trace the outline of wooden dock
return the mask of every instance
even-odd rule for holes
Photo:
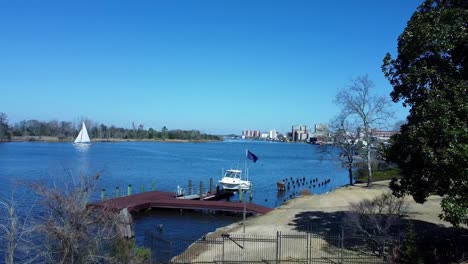
[[[219,211],[239,212],[243,212],[244,206],[243,202],[214,201],[177,199],[176,198],[173,192],[154,191],[150,191],[142,193],[135,194],[92,203],[91,206],[103,207],[107,209],[115,210],[119,211],[126,208],[131,212],[136,212],[152,208],[188,209],[203,209]],[[248,202],[246,202],[246,212],[257,214],[265,214],[269,212],[273,209]]]

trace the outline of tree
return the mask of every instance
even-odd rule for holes
[[[168,130],[166,126],[163,126],[162,130],[161,128],[161,136],[163,139],[167,139],[168,137]]]
[[[443,196],[441,218],[455,225],[468,224],[468,132],[468,28],[468,2],[464,0],[426,0],[415,12],[398,40],[398,57],[393,59],[388,53],[381,68],[394,89],[391,94],[394,103],[403,100],[403,105],[411,108],[406,124],[402,125],[400,134],[393,137],[393,143],[387,152],[388,160],[395,162],[401,169],[401,180],[392,180],[391,187],[395,195],[411,194],[416,202],[423,203],[429,195],[433,193]]]
[[[8,120],[8,116],[4,113],[0,112],[0,141],[5,140],[10,140],[11,138],[11,136],[8,130],[9,129]]]
[[[34,226],[39,235],[39,240],[42,241],[40,251],[42,255],[42,261],[46,263],[128,263],[132,252],[126,252],[130,242],[125,239],[120,230],[121,226],[126,224],[124,219],[116,212],[100,208],[95,208],[88,205],[90,192],[94,191],[99,175],[92,177],[81,176],[76,184],[66,185],[64,191],[57,188],[51,188],[43,184],[32,183],[27,185],[39,196],[43,211],[43,220]]]
[[[359,151],[363,146],[358,137],[356,131],[350,124],[346,122],[346,117],[339,116],[336,120],[333,121],[330,127],[335,130],[334,134],[334,138],[333,149],[337,149],[340,151],[339,158],[342,166],[348,170],[349,182],[350,185],[354,185],[354,181],[353,170],[356,164],[356,157],[359,153]],[[321,145],[321,152],[327,154],[334,156],[337,154],[332,150],[328,144],[323,144],[325,145]]]
[[[346,226],[358,233],[367,236],[373,243],[379,256],[382,256],[385,249],[385,240],[380,239],[383,237],[388,238],[395,234],[395,229],[399,230],[398,226],[401,225],[401,221],[403,217],[407,213],[408,207],[404,199],[395,197],[390,193],[384,193],[371,200],[367,199],[357,203],[352,203],[350,206],[350,211],[347,213],[344,221]]]
[[[32,254],[35,248],[33,239],[31,237],[32,231],[33,229],[28,217],[19,217],[17,210],[17,205],[12,197],[9,201],[0,201],[0,244],[4,245],[4,247],[0,249],[4,256],[4,263],[11,264],[15,263],[19,259],[18,255],[22,256],[23,263],[34,263],[37,259],[37,255]],[[26,257],[28,253],[32,255]]]
[[[335,102],[341,107],[341,111],[340,115],[347,119],[353,120],[363,129],[364,139],[366,142],[366,158],[368,174],[367,186],[370,186],[372,182],[372,171],[371,164],[372,160],[371,153],[371,143],[370,130],[372,126],[377,126],[386,121],[393,116],[393,113],[389,111],[390,101],[385,97],[371,94],[371,91],[374,85],[367,75],[356,78],[351,83],[347,89],[343,89],[338,92],[335,98]]]

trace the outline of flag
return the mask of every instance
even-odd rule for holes
[[[253,161],[255,164],[258,159],[258,157],[254,154],[248,150],[247,151],[247,159],[249,159]]]

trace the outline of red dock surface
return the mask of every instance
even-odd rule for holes
[[[184,209],[205,209],[236,212],[243,212],[244,204],[240,202],[214,201],[192,200],[176,199],[173,192],[153,191],[135,194],[129,196],[114,198],[99,202],[93,203],[92,206],[97,206],[115,210],[121,210],[127,207],[130,212],[135,212],[151,208],[161,208]],[[261,214],[265,214],[271,211],[273,209],[248,202],[246,204],[246,212]]]

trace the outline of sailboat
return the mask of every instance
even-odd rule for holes
[[[91,141],[90,140],[84,121],[82,124],[82,127],[78,135],[74,141],[74,144],[80,146],[89,146]]]

